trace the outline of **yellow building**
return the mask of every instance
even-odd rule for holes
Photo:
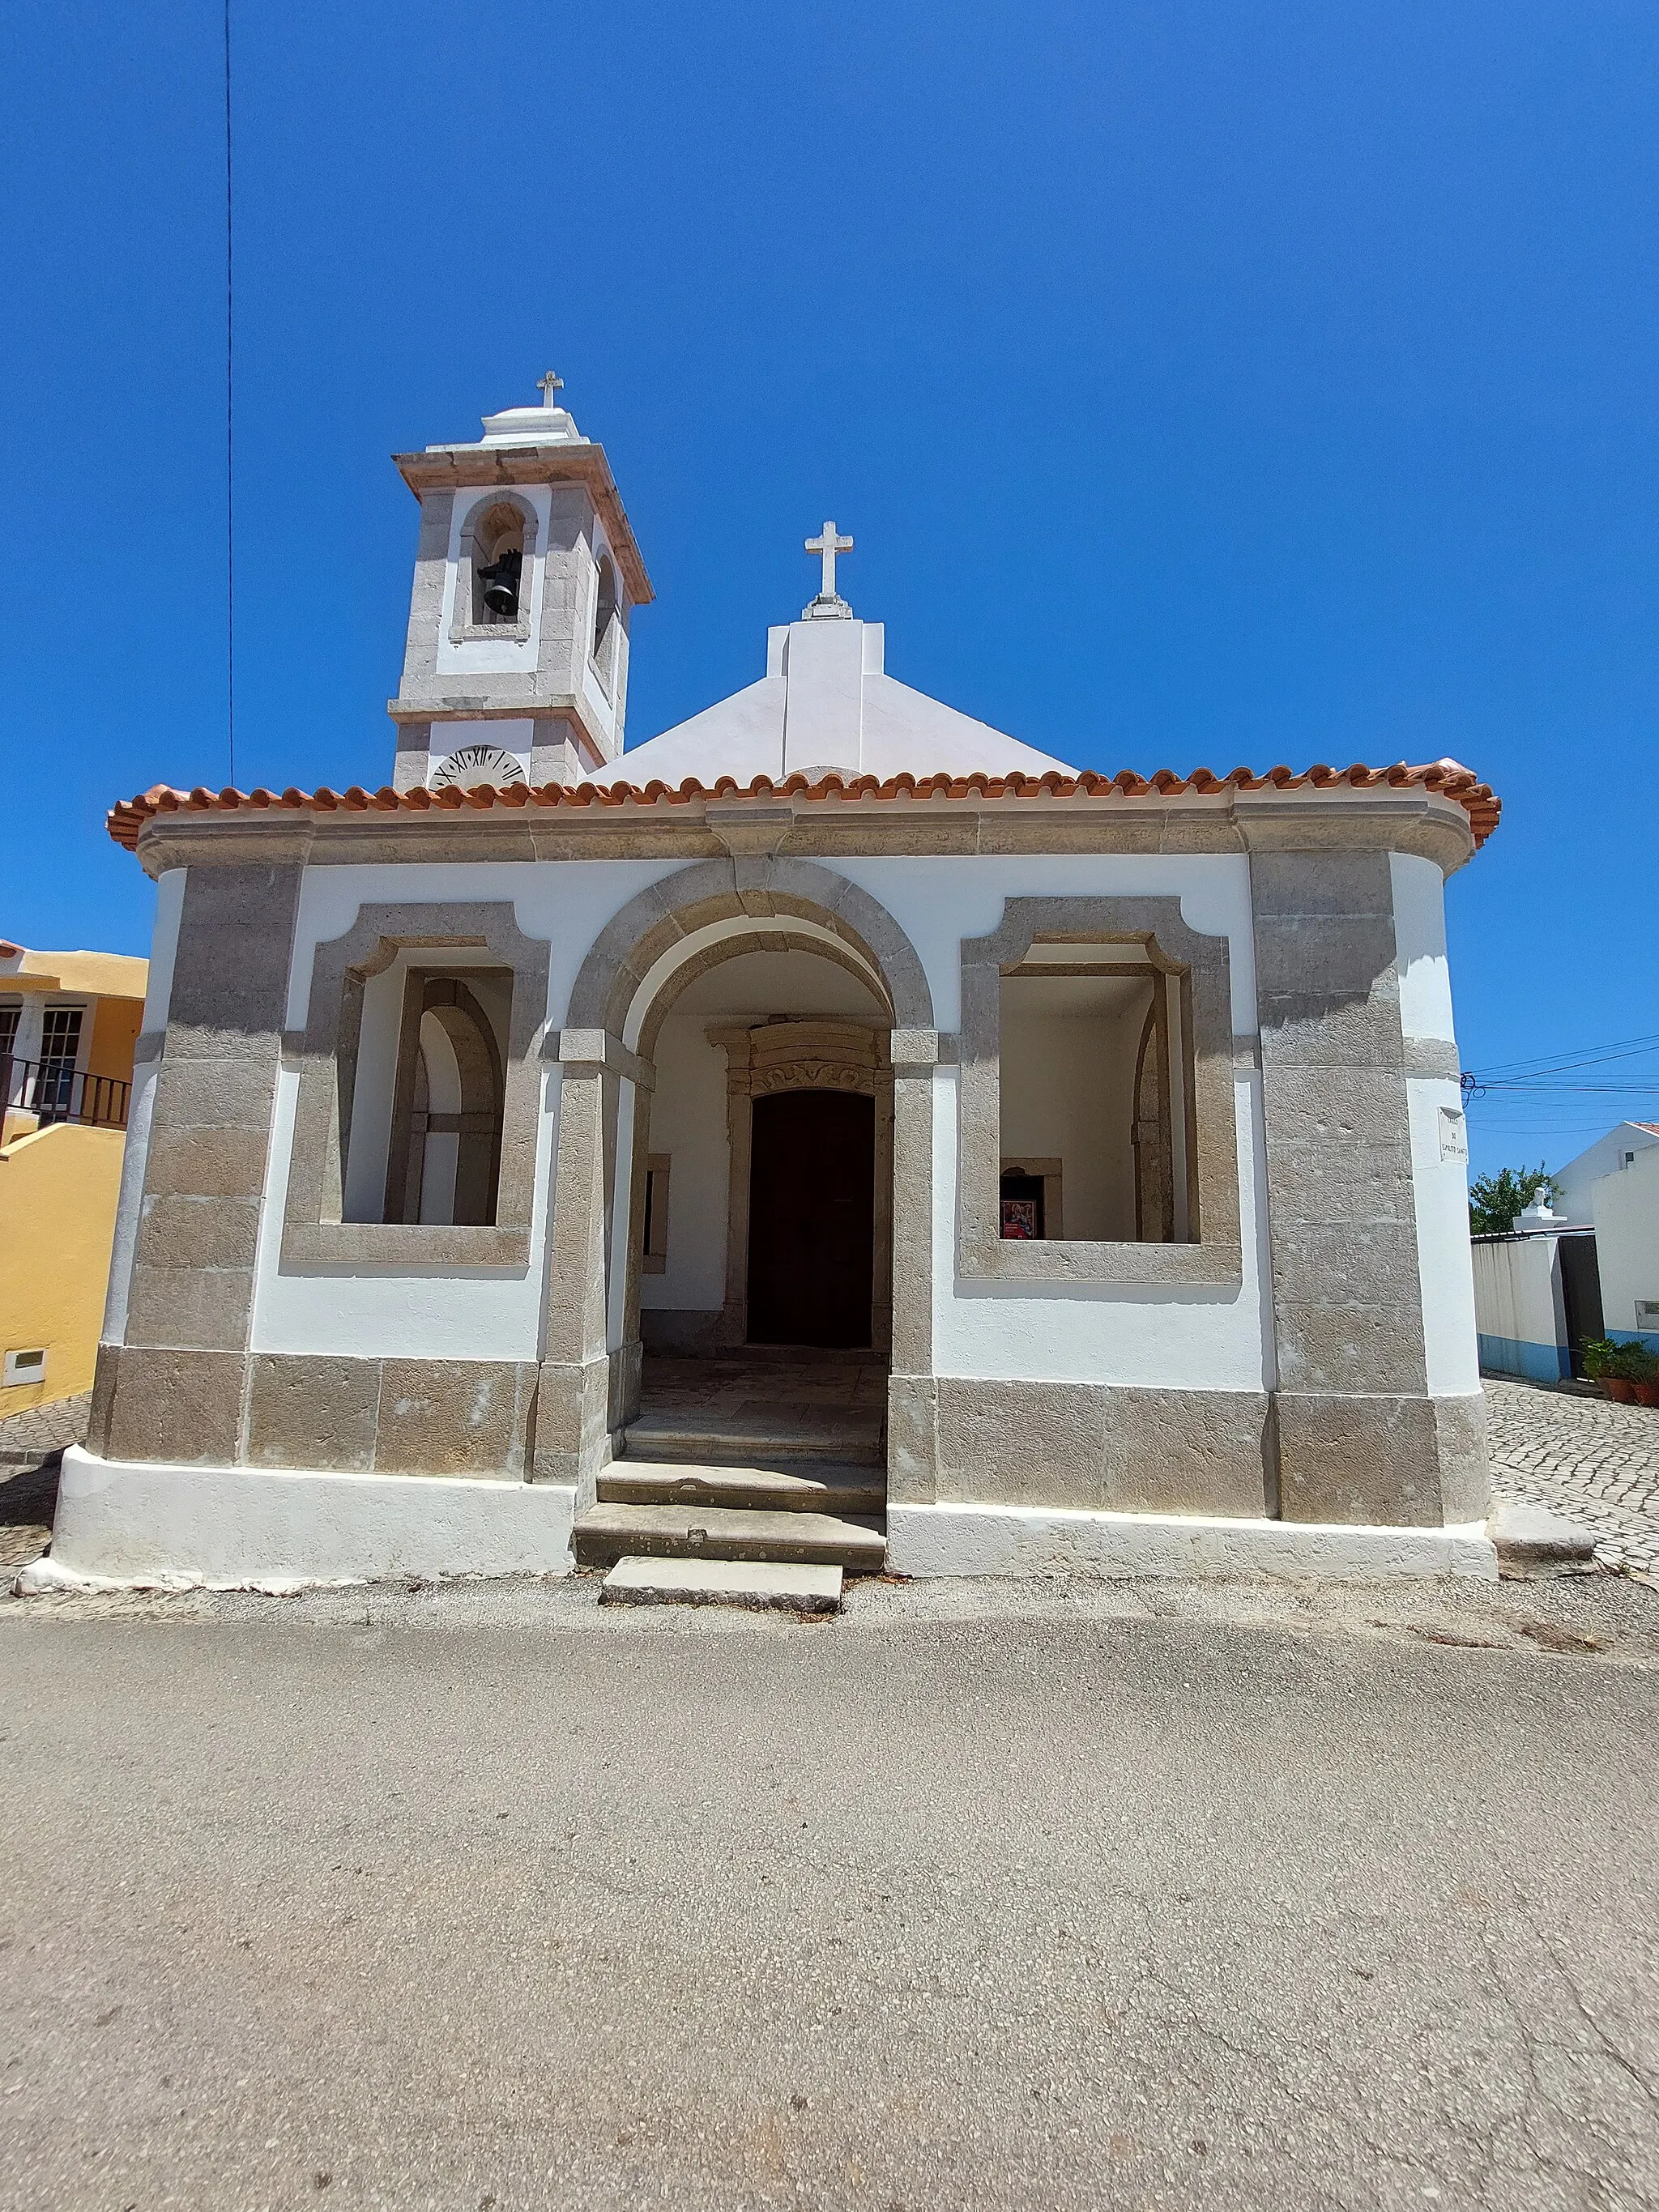
[[[149,963],[140,957],[89,951],[33,951],[0,939],[0,1417],[85,1392],[92,1384],[112,1239],[137,1037],[142,1019]]]

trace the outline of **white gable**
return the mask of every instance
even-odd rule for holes
[[[887,779],[898,775],[1076,772],[1065,763],[896,681],[884,672],[884,628],[853,618],[820,619],[781,625],[769,633],[769,675],[650,741],[626,751],[615,765],[623,780],[639,786],[657,779],[673,787],[692,778],[708,787],[727,775],[745,786],[761,775],[777,781],[792,773],[830,770]]]

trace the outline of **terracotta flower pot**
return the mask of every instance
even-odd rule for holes
[[[1659,1379],[1649,1381],[1638,1381],[1632,1385],[1637,1402],[1650,1407],[1659,1407]]]
[[[1637,1384],[1622,1377],[1605,1376],[1601,1378],[1601,1389],[1609,1399],[1623,1403],[1632,1403],[1636,1401]]]

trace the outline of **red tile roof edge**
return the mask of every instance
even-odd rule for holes
[[[742,787],[728,775],[707,787],[692,778],[674,787],[657,780],[641,787],[628,783],[458,787],[333,791],[206,789],[182,792],[161,785],[111,808],[106,823],[113,840],[134,850],[146,821],[171,813],[462,811],[510,808],[687,805],[700,799],[805,798],[811,800],[996,799],[1207,795],[1227,790],[1419,788],[1438,793],[1464,806],[1478,848],[1497,827],[1502,802],[1462,763],[1446,759],[1429,764],[1334,769],[1321,763],[1298,773],[1282,764],[1260,775],[1241,766],[1220,777],[1203,767],[1185,776],[1164,769],[1146,779],[1126,769],[1114,775],[1048,774],[900,775],[883,782],[872,775],[845,778],[832,773],[812,783],[799,772],[778,781],[762,776]]]

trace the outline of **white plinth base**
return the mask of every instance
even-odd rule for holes
[[[99,1588],[249,1589],[282,1594],[308,1587],[422,1577],[562,1575],[571,1572],[575,1493],[571,1486],[508,1481],[112,1462],[73,1447],[64,1454],[51,1556],[22,1571],[19,1592]]]
[[[1498,1579],[1497,1553],[1483,1523],[1438,1528],[1369,1527],[1234,1518],[1052,1510],[945,1502],[928,1506],[890,1504],[888,1515],[889,1571],[912,1577],[1014,1577],[1078,1571],[1112,1578],[1146,1576],[1236,1575],[1357,1579],[1454,1575]]]

